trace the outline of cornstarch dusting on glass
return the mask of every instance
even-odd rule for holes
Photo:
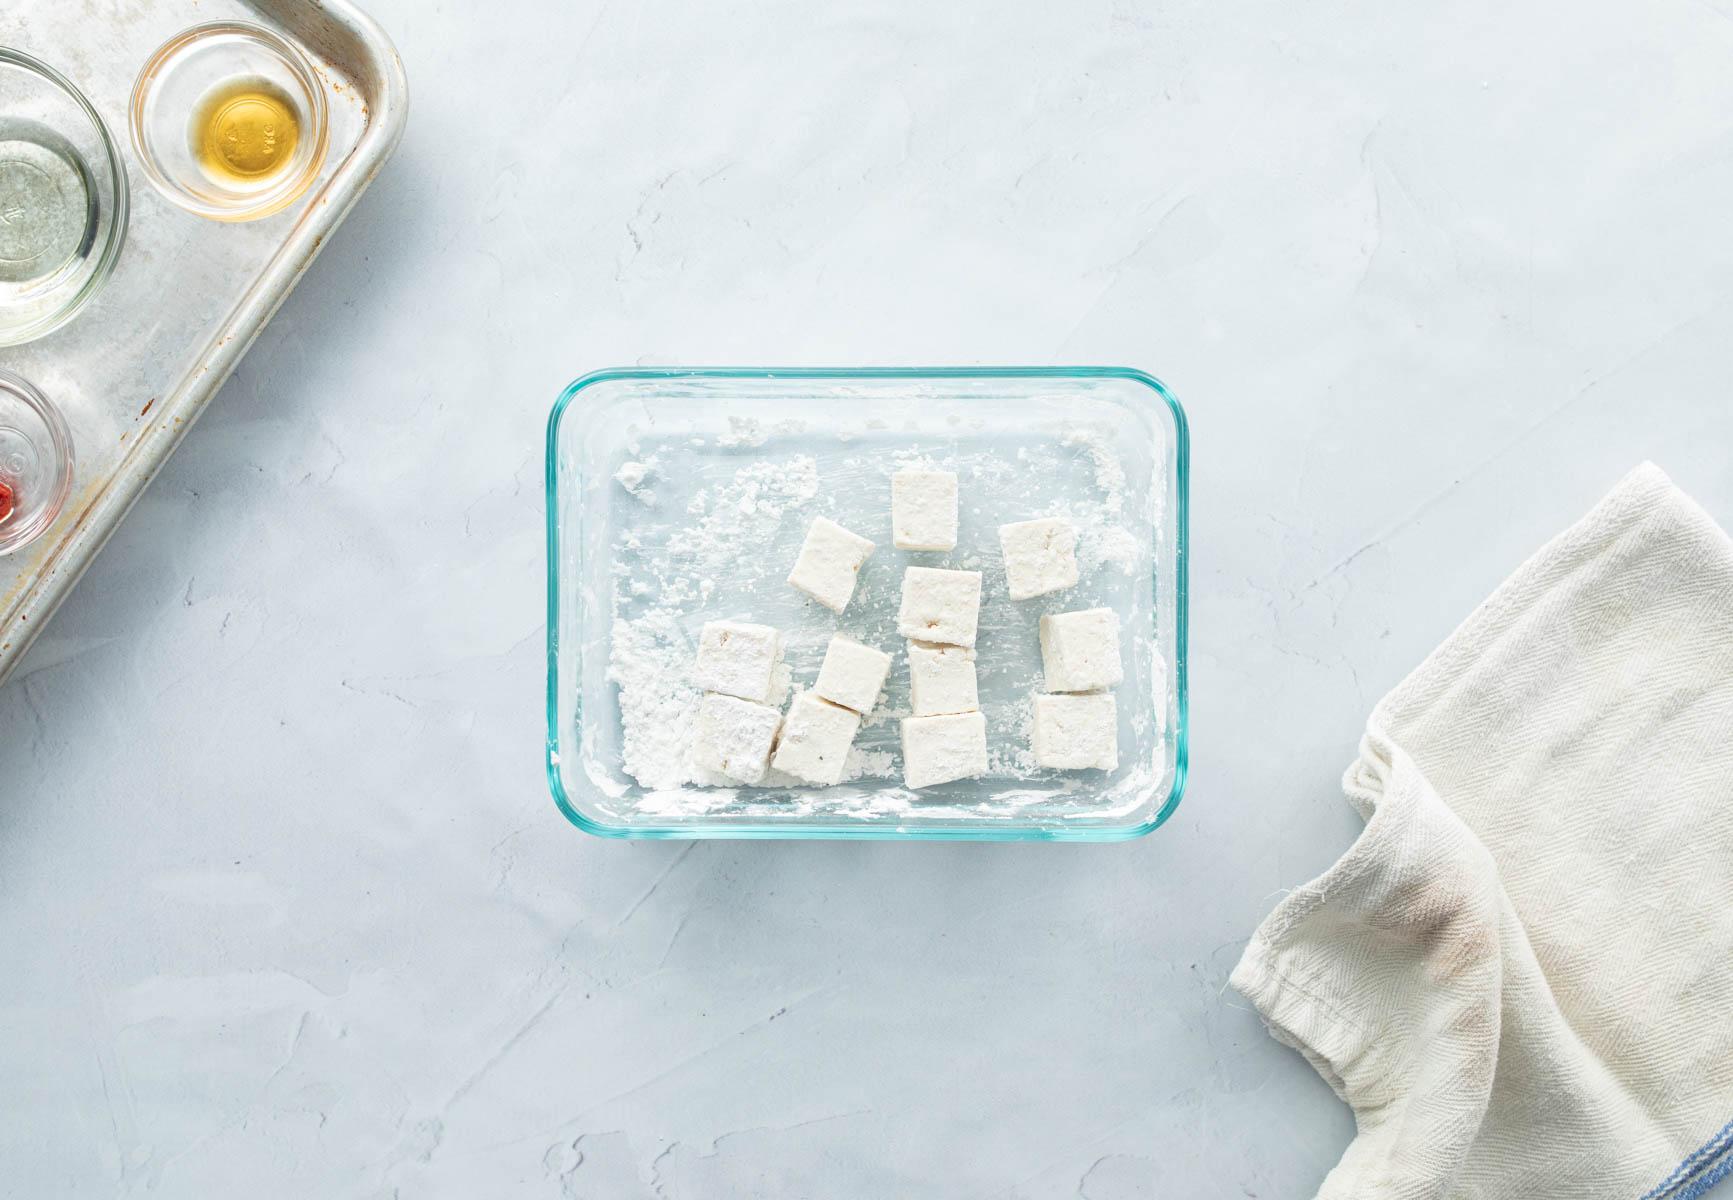
[[[866,817],[908,811],[916,801],[900,787],[837,790],[809,787],[772,769],[754,786],[711,775],[692,760],[700,691],[691,682],[698,633],[705,621],[728,619],[769,624],[781,631],[787,660],[778,664],[770,704],[785,708],[792,694],[810,685],[834,631],[893,653],[892,674],[848,754],[842,780],[902,782],[899,718],[909,715],[905,648],[896,630],[901,575],[908,555],[890,547],[889,474],[903,466],[950,470],[959,475],[971,539],[952,554],[919,560],[987,574],[982,681],[997,678],[996,700],[983,699],[989,750],[987,778],[1015,782],[1043,778],[1030,747],[1033,693],[1042,689],[1041,668],[1027,629],[1035,610],[1006,601],[997,524],[1041,516],[1065,516],[1078,530],[1077,558],[1087,586],[1090,575],[1135,577],[1149,554],[1144,512],[1127,510],[1128,480],[1111,432],[1084,425],[1064,426],[1024,446],[989,446],[961,451],[930,441],[916,448],[862,444],[886,427],[883,421],[865,420],[859,434],[838,435],[839,454],[789,454],[766,451],[772,439],[796,433],[801,423],[733,418],[713,439],[668,438],[657,453],[642,454],[636,442],[611,481],[634,501],[630,527],[613,544],[608,679],[616,685],[621,723],[621,769],[649,793],[633,801],[645,815],[690,816],[740,807],[744,796],[775,788],[779,814],[814,811]],[[821,514],[878,543],[847,611],[839,618],[805,600],[785,582],[802,535]],[[1004,791],[994,803],[1010,807],[1052,797],[1049,782],[1041,792]],[[1014,641],[1020,652],[1015,662],[998,650]],[[1044,607],[1061,607],[1069,601],[1054,596]]]

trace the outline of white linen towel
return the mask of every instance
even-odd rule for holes
[[[1324,876],[1288,896],[1257,932],[1231,979],[1281,1040],[1300,1049],[1355,1111],[1358,1135],[1318,1192],[1320,1200],[1373,1197],[1495,1200],[1555,1197],[1681,1200],[1702,1195],[1733,1167],[1733,542],[1655,466],[1644,464],[1576,525],[1539,550],[1374,711],[1344,789],[1368,822],[1356,845]]]

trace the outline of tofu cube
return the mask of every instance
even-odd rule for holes
[[[911,708],[916,717],[974,712],[979,709],[975,651],[963,647],[936,645],[912,640],[908,646],[911,688]]]
[[[861,720],[858,713],[806,692],[796,697],[790,707],[772,762],[773,768],[813,784],[828,786],[840,783],[849,750]]]
[[[831,638],[813,690],[821,698],[863,714],[871,713],[887,676],[892,662],[890,654],[839,635]]]
[[[860,569],[875,548],[874,543],[823,517],[817,517],[809,528],[788,583],[839,614],[845,609],[854,591]]]
[[[905,718],[902,722],[902,735],[905,784],[912,789],[938,785],[983,774],[987,768],[986,731],[983,713],[973,713]]]
[[[1010,597],[1014,600],[1028,599],[1070,588],[1078,582],[1079,573],[1075,555],[1076,531],[1069,521],[1062,518],[1044,518],[1002,525],[999,530]]]
[[[706,622],[701,631],[693,681],[700,689],[760,702],[767,700],[771,692],[773,671],[780,654],[779,634],[773,627],[734,621]]]
[[[1052,692],[1086,692],[1115,686],[1122,681],[1123,673],[1120,655],[1118,617],[1111,608],[1099,608],[1041,616],[1039,624],[1039,637],[1047,689]]]
[[[892,510],[893,544],[900,549],[923,551],[948,551],[956,548],[958,528],[958,482],[955,472],[912,469],[898,470],[892,477]]]
[[[702,698],[698,711],[694,755],[697,765],[708,771],[719,773],[744,783],[756,783],[763,778],[782,718],[779,710],[770,706],[712,692]]]
[[[976,639],[981,586],[981,572],[918,567],[910,567],[905,572],[898,622],[899,633],[908,638],[933,643],[972,647]]]
[[[1118,725],[1115,698],[1112,693],[1035,695],[1033,749],[1037,764],[1043,767],[1069,770],[1080,769],[1114,770],[1118,765],[1117,742]]]

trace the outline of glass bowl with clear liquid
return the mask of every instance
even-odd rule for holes
[[[17,345],[42,336],[70,319],[97,293],[112,273],[124,242],[129,205],[126,176],[119,149],[97,111],[70,81],[46,64],[20,51],[0,46],[0,346]]]

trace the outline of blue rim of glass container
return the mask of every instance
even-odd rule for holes
[[[546,771],[553,800],[568,820],[584,832],[601,837],[628,839],[848,839],[954,841],[1035,841],[1118,842],[1142,837],[1162,825],[1178,807],[1187,780],[1189,729],[1187,664],[1189,525],[1189,429],[1183,406],[1158,378],[1136,368],[1094,366],[1086,367],[977,367],[809,368],[715,367],[609,368],[576,378],[559,396],[547,421],[546,504],[548,566]],[[728,823],[638,827],[603,824],[581,813],[567,795],[560,770],[558,689],[559,547],[557,492],[558,431],[565,411],[581,392],[599,383],[621,380],[686,379],[908,379],[1123,379],[1146,385],[1167,405],[1175,425],[1176,554],[1175,559],[1175,661],[1177,721],[1174,776],[1169,795],[1153,818],[1139,825],[1120,827],[1031,826],[1027,827],[955,826],[914,827],[880,824],[804,825]]]

